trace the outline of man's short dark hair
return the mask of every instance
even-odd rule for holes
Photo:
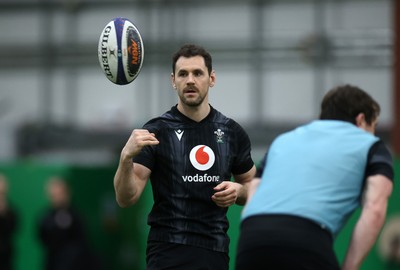
[[[204,59],[205,64],[208,70],[209,74],[211,74],[212,68],[212,58],[209,52],[202,47],[198,45],[192,44],[185,44],[175,53],[173,54],[172,59],[172,71],[174,75],[175,73],[175,69],[177,60],[181,57],[185,57],[187,58],[197,56],[202,56]]]
[[[366,123],[371,125],[373,121],[376,120],[380,113],[380,106],[370,95],[363,90],[353,85],[346,84],[338,86],[330,90],[324,97],[321,104],[321,108],[320,119],[343,120],[355,124],[357,115],[364,112]]]

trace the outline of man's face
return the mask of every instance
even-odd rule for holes
[[[198,106],[204,102],[208,102],[208,93],[209,87],[214,85],[215,79],[215,74],[213,70],[211,74],[208,73],[208,69],[205,65],[204,58],[200,56],[195,56],[189,58],[181,57],[177,60],[175,70],[175,75],[171,74],[172,83],[178,94],[180,102],[188,106]]]
[[[48,195],[51,203],[54,207],[58,207],[67,206],[69,202],[69,196],[68,189],[65,183],[64,183],[57,180],[53,181],[48,184],[47,189]]]

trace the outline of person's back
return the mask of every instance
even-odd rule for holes
[[[380,110],[379,105],[365,91],[350,85],[345,85],[333,89],[326,94],[321,104],[320,119],[312,122],[280,136],[273,142],[249,188],[248,201],[242,214],[241,228],[236,259],[236,270],[257,269],[261,264],[266,269],[270,269],[345,270],[354,270],[359,268],[363,260],[374,243],[384,222],[388,198],[392,192],[393,170],[391,155],[383,141],[374,136]],[[333,240],[348,218],[358,206],[362,207],[361,215],[354,229],[352,239],[341,269],[333,249]]]
[[[361,202],[360,195],[363,187],[364,171],[367,161],[369,148],[380,139],[366,132],[347,122],[332,120],[317,120],[280,136],[274,141],[269,150],[265,171],[258,189],[243,213],[243,219],[255,213],[272,214],[283,214],[296,215],[311,219],[335,235],[342,226],[348,217]],[[268,200],[262,198],[267,196]]]

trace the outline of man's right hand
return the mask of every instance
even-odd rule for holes
[[[154,133],[150,133],[148,130],[144,129],[134,129],[131,134],[129,138],[122,151],[121,155],[128,158],[131,158],[137,155],[141,150],[144,146],[151,145],[155,145],[159,144],[159,142],[156,137]]]

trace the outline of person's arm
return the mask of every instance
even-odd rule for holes
[[[261,178],[257,177],[255,177],[248,185],[248,193],[247,202],[250,201],[255,192],[259,185],[261,181]]]
[[[247,193],[248,186],[254,176],[256,171],[256,167],[254,165],[250,170],[245,173],[238,175],[233,175],[235,182],[229,181],[224,181],[216,186],[214,189],[215,191],[214,196],[213,194],[212,199],[219,207],[227,207],[233,204],[244,205],[247,199]]]
[[[265,168],[268,154],[268,151],[267,151],[259,164],[256,169],[256,172],[254,177],[248,185],[247,198],[247,199],[246,203],[250,201],[251,198],[255,192],[259,185],[261,181],[261,178]]]
[[[385,220],[388,200],[393,188],[393,182],[385,176],[381,175],[375,175],[373,176],[369,176],[366,180],[366,186],[365,188],[361,214],[357,222],[353,231],[351,241],[344,261],[342,266],[342,270],[356,270],[360,268],[363,261],[374,244],[380,232]]]
[[[244,205],[246,202],[248,198],[248,191],[249,185],[255,175],[256,171],[256,167],[254,165],[249,171],[243,174],[239,175],[234,175],[235,182],[240,184],[241,185],[239,188],[237,193],[238,195],[236,199],[235,203],[239,205]]]
[[[149,169],[142,165],[132,162],[132,158],[138,154],[145,145],[155,145],[159,143],[154,134],[150,133],[146,130],[141,129],[139,130],[134,130],[121,152],[119,164],[114,179],[114,187],[116,195],[116,200],[120,207],[127,207],[136,203],[140,197],[149,178],[151,172]]]

